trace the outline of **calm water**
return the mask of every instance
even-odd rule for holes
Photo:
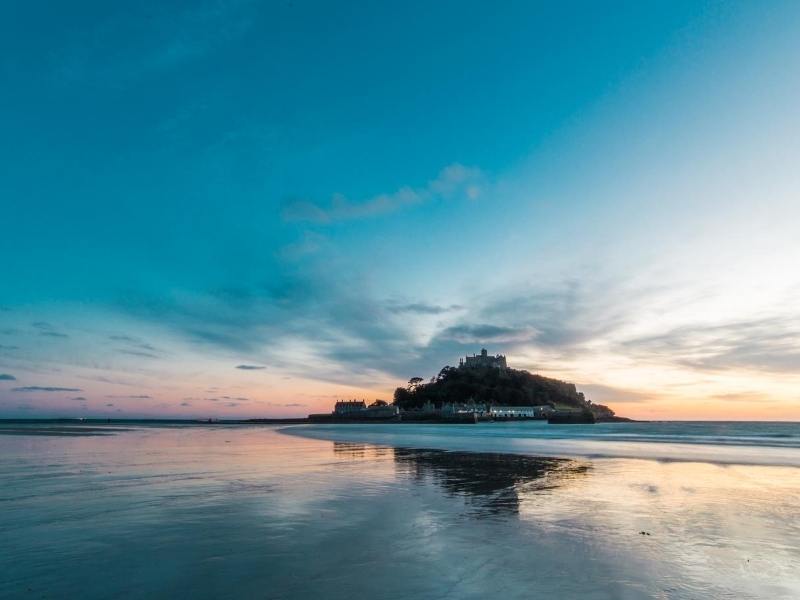
[[[552,427],[529,423],[473,426],[340,426],[283,428],[230,426],[94,426],[88,427],[0,425],[0,451],[0,597],[63,598],[558,598],[800,598],[800,472],[793,457],[798,452],[798,425],[652,424]],[[679,458],[683,448],[699,450],[709,458],[697,461],[628,458],[638,448],[646,456]],[[552,450],[566,444],[565,458],[545,457],[529,451],[545,443]]]

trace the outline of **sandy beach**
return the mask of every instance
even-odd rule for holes
[[[610,458],[563,458],[411,448],[299,437],[268,427],[109,427],[109,435],[81,436],[75,427],[65,435],[0,435],[0,525],[6,542],[0,547],[1,597],[172,598],[410,598],[795,598],[800,592],[797,507],[800,496],[800,470],[794,467]]]

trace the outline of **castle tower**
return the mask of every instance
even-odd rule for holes
[[[482,347],[480,355],[467,356],[459,361],[459,368],[470,368],[491,367],[501,369],[506,369],[507,367],[506,356],[498,354],[494,356],[488,355],[488,351]]]

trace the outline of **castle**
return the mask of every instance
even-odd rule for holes
[[[492,367],[500,369],[506,369],[507,367],[506,357],[502,355],[489,356],[486,349],[483,348],[480,355],[467,356],[459,361],[459,368],[471,368]]]

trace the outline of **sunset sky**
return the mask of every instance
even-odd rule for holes
[[[0,265],[0,417],[287,417],[329,410],[336,397],[385,398],[412,376],[429,377],[482,347],[508,356],[509,365],[576,383],[588,397],[633,418],[800,420],[800,2],[349,2],[25,2],[12,0],[0,6]]]

